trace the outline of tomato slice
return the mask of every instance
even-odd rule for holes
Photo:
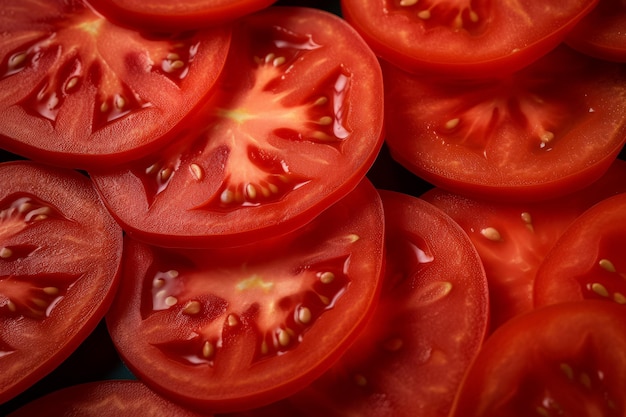
[[[211,417],[205,414],[199,414],[166,400],[152,391],[139,381],[133,380],[104,380],[85,383],[68,387],[52,392],[25,405],[7,416],[12,417],[52,416],[59,417],[108,417],[112,416],[127,417],[147,416],[156,417],[170,417],[174,416],[187,417]]]
[[[480,259],[468,238],[455,222],[440,210],[422,200],[405,194],[388,191],[380,191],[385,212],[387,257],[385,278],[381,300],[376,308],[373,319],[339,362],[313,384],[289,399],[301,410],[297,415],[338,417],[350,415],[383,417],[388,416],[446,416],[465,371],[482,344],[488,321],[488,299],[486,278]]]
[[[379,56],[393,64],[410,72],[420,72],[425,71],[465,77],[484,77],[518,70],[544,55],[557,46],[565,37],[572,27],[594,8],[599,0],[580,0],[552,3],[547,8],[545,3],[523,0],[508,1],[394,0],[341,0],[343,16],[358,30]]]
[[[454,219],[468,235],[478,251],[485,268],[489,285],[491,317],[491,326],[493,330],[513,317],[533,309],[535,305],[533,290],[538,271],[550,251],[568,227],[587,209],[604,199],[626,191],[626,161],[616,160],[605,174],[591,186],[566,196],[540,202],[524,203],[496,202],[465,197],[439,189],[433,189],[425,193],[420,197],[441,209]]]
[[[208,26],[223,24],[268,7],[277,0],[182,0],[174,2],[167,0],[87,0],[92,7],[110,20],[122,25],[154,31],[175,31],[204,28]]]
[[[599,4],[574,27],[567,36],[566,41],[568,45],[582,52],[601,59],[609,60],[619,62],[626,62],[626,6],[623,1],[617,0],[600,0]]]
[[[538,270],[534,288],[536,305],[541,305],[586,299],[600,299],[615,302],[619,304],[626,304],[626,261],[622,253],[626,245],[626,194],[623,193],[602,201],[587,210],[566,230],[546,257]]]
[[[489,80],[455,80],[439,77],[421,77],[403,72],[389,65],[383,65],[386,90],[387,142],[393,157],[408,169],[435,185],[454,192],[475,197],[513,201],[525,201],[552,198],[583,188],[599,178],[609,167],[626,141],[626,73],[621,65],[592,59],[565,47],[561,47],[518,73]]]
[[[4,32],[0,42],[0,147],[29,158],[70,167],[96,169],[136,158],[169,141],[194,108],[205,99],[219,75],[225,62],[230,40],[230,28],[224,28],[164,35],[146,34],[114,25],[78,0],[0,0],[0,26]]]
[[[233,46],[215,97],[202,114],[204,127],[185,136],[165,150],[127,168],[92,175],[108,207],[125,229],[137,239],[164,246],[195,246],[236,245],[287,232],[309,221],[324,209],[344,196],[356,186],[373,163],[382,144],[383,106],[382,74],[375,56],[353,29],[338,17],[322,10],[293,7],[275,7],[240,20],[233,36]]]
[[[378,298],[382,273],[384,242],[384,215],[379,195],[371,184],[365,179],[354,191],[302,228],[287,235],[240,247],[205,250],[157,248],[128,239],[121,288],[107,318],[113,341],[130,369],[149,386],[173,400],[207,412],[227,412],[257,407],[290,395],[324,372],[348,347],[370,317]]]
[[[502,416],[623,416],[626,411],[626,381],[623,377],[626,373],[626,362],[623,357],[626,347],[625,307],[599,301],[581,301],[557,304],[541,308],[513,319],[498,329],[486,342],[466,375],[450,417],[473,416],[479,417]]]
[[[89,179],[77,172],[54,169],[28,161],[0,163],[0,369],[0,404],[12,398],[53,370],[89,335],[103,317],[111,302],[117,286],[122,248],[122,231],[103,207]]]

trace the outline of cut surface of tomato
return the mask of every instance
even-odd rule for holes
[[[600,0],[599,4],[574,27],[568,34],[566,38],[567,44],[576,49],[582,52],[601,59],[610,60],[618,62],[626,62],[626,5],[623,1],[617,0]]]
[[[302,228],[283,236],[241,247],[204,250],[157,248],[129,239],[125,251],[124,275],[118,295],[106,319],[114,342],[129,368],[150,387],[176,402],[209,412],[229,412],[261,406],[292,394],[305,386],[322,373],[345,351],[371,316],[380,291],[384,250],[384,217],[379,195],[371,184],[365,179],[355,190]]]
[[[169,0],[87,0],[96,10],[114,22],[132,27],[155,31],[187,30],[197,28],[203,28],[214,25],[220,25],[268,7],[277,0],[182,0],[174,2]]]
[[[210,417],[209,415],[196,413],[166,400],[152,391],[139,381],[133,380],[109,380],[85,383],[64,388],[37,399],[13,412],[7,417],[24,417],[43,416],[66,417],[136,417],[140,416],[161,417]]]
[[[593,59],[565,47],[561,47],[516,74],[485,80],[456,80],[440,77],[422,77],[406,73],[390,65],[383,65],[386,93],[386,140],[393,157],[408,169],[436,186],[473,197],[514,201],[538,200],[557,197],[585,187],[600,177],[615,159],[626,141],[626,73],[621,65]]]
[[[230,42],[230,29],[223,27],[200,31],[166,35],[148,34],[117,26],[94,12],[79,0],[1,0],[0,24],[3,34],[0,45],[0,146],[28,158],[75,168],[94,169],[134,159],[149,152],[152,148],[169,140],[197,105],[205,99],[223,67]]]
[[[626,373],[626,328],[624,324],[626,307],[595,300],[561,303],[540,308],[512,319],[492,334],[471,366],[457,397],[451,417],[552,416],[622,416],[626,414],[626,384],[623,377]]]
[[[386,240],[387,254],[385,278],[381,298],[372,320],[344,356],[327,373],[289,400],[300,409],[299,415],[337,417],[351,415],[379,417],[447,416],[457,389],[468,366],[482,344],[487,326],[489,309],[486,278],[480,259],[468,238],[454,221],[437,208],[422,200],[405,194],[380,190],[386,217]]]
[[[427,71],[465,77],[484,77],[518,70],[544,55],[560,43],[575,24],[593,9],[598,0],[580,0],[547,4],[525,0],[504,1],[396,0],[341,0],[343,16],[358,30],[378,55],[393,64],[411,72]]]
[[[117,285],[122,251],[122,231],[102,205],[89,179],[77,172],[54,169],[26,161],[0,163],[0,369],[0,404],[23,391],[59,365],[89,334],[103,317],[110,304]]]
[[[421,197],[441,209],[454,219],[468,235],[479,253],[487,274],[489,284],[491,328],[494,329],[513,317],[532,310],[535,305],[533,290],[538,270],[544,261],[547,255],[569,226],[587,209],[604,199],[626,191],[626,161],[616,160],[607,172],[597,182],[582,190],[562,197],[534,203],[517,203],[497,202],[475,199],[448,192],[437,188],[424,193]],[[561,281],[552,281],[547,273],[547,282],[554,282],[560,289]],[[578,252],[573,257],[581,256]],[[582,245],[578,250],[583,251]]]
[[[623,255],[626,247],[626,194],[622,194],[603,200],[586,211],[568,227],[544,260],[538,270],[534,286],[535,304],[539,306],[553,303],[586,299],[598,299],[615,302],[619,304],[626,304],[626,260]]]
[[[236,245],[273,234],[285,233],[309,221],[356,186],[373,163],[382,145],[383,105],[381,70],[375,56],[354,30],[337,16],[320,10],[294,7],[275,7],[242,19],[233,34],[233,46],[222,78],[218,83],[216,96],[202,112],[204,127],[183,137],[161,152],[128,168],[92,175],[105,203],[127,232],[140,240],[163,246],[193,246]]]

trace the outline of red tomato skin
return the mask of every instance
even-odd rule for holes
[[[474,416],[479,417],[546,415],[557,414],[571,416],[585,415],[622,416],[626,413],[625,383],[623,377],[626,373],[626,328],[623,324],[626,316],[626,307],[595,300],[560,303],[543,307],[512,319],[493,333],[488,339],[468,371],[456,398],[450,417]]]
[[[57,169],[29,161],[15,161],[0,164],[0,209],[2,220],[0,231],[0,247],[3,255],[0,264],[0,354],[0,404],[8,401],[34,384],[62,363],[95,328],[110,306],[119,282],[122,248],[122,231],[105,210],[88,178],[76,172]]]
[[[134,28],[159,32],[168,31],[175,31],[205,28],[230,22],[268,7],[272,5],[277,0],[187,0],[174,3],[167,0],[148,1],[134,0],[87,0],[94,9],[116,23]]]
[[[545,4],[529,1],[503,2],[475,2],[476,4],[459,5],[436,1],[429,7],[428,3],[419,2],[405,7],[398,6],[399,1],[377,0],[364,1],[360,0],[341,0],[341,7],[344,18],[354,26],[378,55],[388,62],[409,72],[438,74],[466,78],[485,78],[518,71],[541,57],[559,45],[571,29],[596,6],[599,0],[552,3],[555,7],[545,8]],[[451,22],[441,22],[442,14],[447,13],[465,19],[469,26],[476,25],[473,29],[451,27]],[[431,16],[427,19],[419,19],[418,12],[422,9],[429,10]],[[476,12],[478,22],[472,23],[467,21],[468,12]]]
[[[379,296],[384,260],[384,216],[379,194],[365,179],[355,190],[304,227],[289,234],[241,247],[203,250],[156,248],[128,239],[125,250],[125,272],[118,295],[106,318],[113,341],[128,368],[150,387],[173,401],[203,412],[234,412],[262,406],[289,396],[310,383],[337,361],[370,319]],[[301,305],[310,309],[310,319],[291,312]],[[199,306],[195,313],[189,313],[188,304]],[[333,279],[326,282],[326,270],[332,272]],[[168,282],[161,287],[159,276]],[[289,334],[284,350],[282,339]],[[167,291],[162,296],[159,287]]]
[[[393,158],[413,173],[436,186],[462,195],[497,201],[539,201],[564,195],[588,186],[604,174],[616,158],[626,142],[626,73],[620,65],[590,58],[565,47],[561,47],[517,73],[489,80],[457,80],[446,77],[421,77],[382,63],[386,90],[386,142]]]
[[[626,195],[624,192],[599,202],[580,215],[564,232],[547,255],[539,267],[534,284],[534,305],[540,306],[569,301],[597,299],[626,305],[626,264],[623,260],[623,250],[626,245]]]
[[[8,11],[0,16],[0,25],[7,34],[0,48],[0,147],[23,157],[52,165],[89,170],[107,169],[144,156],[167,143],[191,122],[193,113],[207,98],[223,67],[230,44],[231,28],[227,25],[194,32],[162,34],[146,33],[115,25],[93,11],[80,0],[54,0],[43,2],[36,0],[1,0],[0,9]]]
[[[158,417],[212,417],[206,414],[199,414],[170,402],[159,396],[137,380],[103,380],[84,383],[60,389],[35,400],[10,413],[7,417],[27,417],[40,416],[69,417],[139,417],[143,416]]]

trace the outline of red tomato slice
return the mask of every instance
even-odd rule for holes
[[[304,227],[284,236],[233,249],[193,250],[160,249],[131,240],[127,241],[123,278],[120,290],[107,318],[112,339],[129,368],[152,388],[175,401],[206,412],[228,412],[257,407],[290,395],[308,384],[331,366],[348,347],[370,318],[377,300],[382,279],[384,220],[381,198],[371,184],[364,180],[355,190]]]
[[[492,328],[496,328],[511,318],[534,308],[533,288],[538,270],[549,252],[569,226],[587,209],[601,200],[619,193],[626,192],[626,161],[616,160],[606,174],[591,186],[570,195],[545,201],[532,203],[500,203],[464,197],[438,189],[431,190],[422,195],[422,198],[440,208],[454,219],[468,235],[478,251],[485,268],[489,285]]]
[[[597,301],[561,303],[541,308],[511,320],[495,332],[486,342],[467,374],[457,397],[451,417],[483,417],[572,416],[624,416],[626,412],[626,378],[626,362],[623,355],[626,350],[626,327],[624,323],[626,308],[615,304]]]
[[[54,369],[89,335],[103,317],[110,304],[117,285],[122,248],[122,231],[101,204],[89,179],[77,172],[57,170],[25,161],[0,163],[0,370],[0,404],[17,395]]]
[[[87,0],[96,10],[111,20],[120,24],[156,31],[187,30],[221,24],[228,22],[268,7],[277,0],[181,0],[177,1],[165,0]]]
[[[371,322],[340,361],[327,373],[291,399],[301,409],[298,415],[335,417],[352,415],[379,417],[447,416],[455,394],[465,371],[482,344],[488,321],[488,299],[486,278],[480,259],[466,235],[453,220],[432,205],[409,195],[381,190],[386,222],[387,263],[382,297]]]
[[[626,259],[624,259],[624,248],[626,248],[626,194],[623,193],[600,202],[582,214],[563,234],[553,248],[548,254],[538,270],[534,288],[536,305],[542,305],[565,301],[572,301],[586,299],[598,299],[614,301],[620,304],[626,304]]]
[[[623,1],[617,0],[601,0],[598,5],[575,26],[567,36],[566,41],[570,46],[582,52],[598,58],[619,62],[626,62],[626,5]]]
[[[341,0],[343,16],[359,31],[377,54],[389,62],[410,72],[430,71],[465,77],[482,77],[516,71],[547,53],[561,42],[574,25],[594,8],[599,0],[578,0],[547,3],[525,0],[506,1],[394,0]]]
[[[223,67],[230,40],[230,29],[221,28],[177,35],[149,35],[113,25],[78,0],[0,0],[0,26],[3,32],[0,44],[0,146],[29,158],[66,166],[93,169],[134,159],[167,142],[192,110],[207,96]]]
[[[217,95],[203,113],[205,126],[178,141],[169,148],[126,169],[92,175],[106,204],[124,228],[138,239],[164,246],[191,246],[236,245],[287,232],[309,221],[324,209],[344,196],[358,184],[373,163],[382,144],[383,92],[381,69],[373,53],[350,26],[338,17],[327,12],[305,8],[276,7],[240,20],[234,34],[233,45]]]
[[[415,76],[401,71],[389,65],[383,66],[386,89],[387,142],[393,157],[408,169],[437,186],[457,193],[475,197],[513,201],[540,200],[566,194],[589,185],[606,171],[626,141],[626,73],[621,65],[595,60],[563,46],[517,74],[486,80],[452,80],[448,78]]]
[[[168,401],[156,394],[139,381],[129,380],[107,380],[80,384],[58,390],[35,400],[12,413],[7,417],[24,417],[43,416],[66,417],[136,417],[140,416],[161,417],[211,417],[205,414],[199,414]]]

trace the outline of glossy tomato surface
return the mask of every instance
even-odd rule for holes
[[[394,158],[418,176],[444,189],[476,198],[513,201],[527,201],[553,198],[583,188],[599,178],[611,165],[626,141],[626,73],[621,65],[592,59],[563,46],[517,73],[486,80],[455,80],[448,77],[426,77],[409,74],[389,65],[383,65],[385,81],[387,143]]]
[[[598,0],[580,0],[544,3],[531,0],[499,1],[397,0],[341,0],[343,16],[359,31],[377,54],[394,65],[411,72],[432,72],[464,77],[476,77],[481,78],[516,71],[539,58],[559,44],[575,24],[593,9]]]
[[[122,251],[122,230],[105,210],[88,178],[75,172],[55,169],[27,161],[0,163],[0,369],[0,403],[7,401],[23,391],[51,371],[70,355],[97,325],[107,311],[117,287]]]
[[[110,380],[85,383],[58,390],[32,402],[12,413],[7,417],[26,417],[43,416],[66,417],[139,417],[143,416],[156,417],[211,417],[205,414],[198,414],[166,400],[152,391],[139,381],[121,380]]]
[[[216,95],[201,115],[204,126],[191,132],[160,152],[127,168],[92,175],[106,204],[127,232],[140,240],[163,246],[196,246],[237,245],[291,230],[309,221],[356,186],[372,165],[382,145],[383,103],[381,70],[374,55],[352,28],[339,18],[325,11],[298,7],[275,7],[242,19],[234,30],[232,47],[222,79],[218,81]]]
[[[626,381],[623,377],[626,373],[626,328],[623,323],[626,316],[626,307],[599,301],[580,301],[556,304],[535,310],[510,321],[499,329],[487,340],[466,376],[457,398],[451,417],[550,416],[624,416],[626,412]]]
[[[486,331],[489,311],[486,276],[479,257],[467,236],[454,221],[437,208],[422,200],[402,193],[380,190],[386,217],[386,235],[387,261],[382,295],[371,322],[342,358],[327,373],[289,400],[299,408],[298,415],[338,417],[350,415],[381,417],[447,416],[457,389],[469,364],[480,348]]]
[[[0,27],[3,33],[0,43],[0,147],[29,158],[69,167],[95,169],[133,159],[167,142],[193,109],[206,97],[221,71],[229,48],[230,30],[223,28],[164,35],[144,33],[115,25],[94,12],[80,0],[1,0]]]
[[[221,25],[265,8],[273,4],[277,0],[186,0],[182,1],[160,0],[145,1],[141,0],[87,0],[96,10],[110,20],[121,24],[153,31],[174,31],[187,30],[195,28],[203,28],[214,25]]]
[[[204,250],[178,250],[153,247],[131,240],[126,241],[124,274],[118,295],[107,317],[112,339],[131,370],[156,391],[175,401],[203,411],[234,411],[261,406],[295,393],[325,371],[349,346],[371,316],[377,301],[382,278],[384,233],[384,218],[379,194],[365,179],[354,191],[302,228],[287,235],[241,247]]]
[[[619,304],[626,304],[626,260],[622,254],[626,246],[626,192],[616,196],[603,200],[586,211],[565,231],[548,254],[538,270],[534,288],[536,306],[585,299],[598,299],[615,302]]]

